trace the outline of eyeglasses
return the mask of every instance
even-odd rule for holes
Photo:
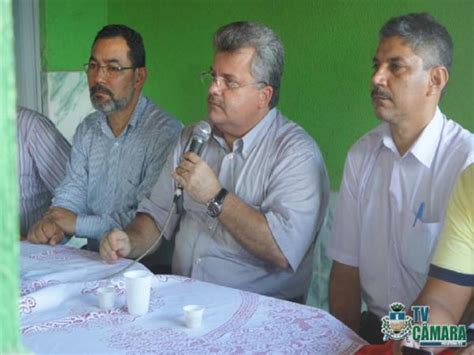
[[[264,85],[262,86],[268,85],[263,81],[258,81],[250,83],[245,84],[241,84],[237,82],[227,78],[221,76],[217,76],[210,70],[201,72],[201,79],[202,83],[208,87],[214,84],[219,88],[223,90],[229,90],[233,91],[247,86],[254,85]]]
[[[88,75],[96,75],[99,69],[103,69],[103,71],[104,75],[108,78],[113,78],[117,77],[125,70],[133,70],[137,68],[133,67],[123,67],[118,64],[110,63],[104,65],[100,65],[94,62],[92,62],[84,64],[84,70],[87,74]]]

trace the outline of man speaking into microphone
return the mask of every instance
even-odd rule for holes
[[[312,260],[314,241],[323,221],[328,200],[329,188],[327,174],[322,156],[313,139],[300,127],[283,116],[277,109],[284,58],[283,45],[272,30],[258,23],[236,22],[222,27],[215,33],[213,43],[215,52],[212,66],[202,76],[209,81],[208,96],[208,111],[212,132],[200,155],[190,151],[183,153],[193,134],[193,126],[184,129],[153,190],[139,205],[137,217],[122,231],[114,229],[102,239],[100,250],[102,258],[111,263],[121,257],[137,258],[150,246],[160,233],[175,200],[174,195],[178,186],[182,188],[182,213],[174,213],[163,234],[167,239],[176,238],[172,264],[173,273],[205,281],[303,303],[311,280]]]

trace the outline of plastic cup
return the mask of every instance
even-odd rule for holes
[[[115,303],[115,291],[114,287],[108,286],[110,287],[98,287],[97,291],[99,306],[102,310],[109,310],[113,308]]]
[[[127,299],[128,312],[133,315],[138,316],[143,315],[147,313],[149,308],[150,293],[152,274],[148,271],[138,270],[140,271],[129,271],[124,274]]]
[[[203,306],[197,305],[188,305],[183,307],[183,309],[185,317],[185,323],[186,327],[191,328],[196,328],[201,326],[203,315],[205,309]]]

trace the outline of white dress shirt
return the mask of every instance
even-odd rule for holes
[[[351,149],[346,160],[343,179],[338,198],[332,236],[327,254],[338,262],[359,268],[362,296],[371,312],[381,316],[386,315],[390,303],[398,301],[408,306],[414,301],[425,283],[431,258],[445,213],[448,198],[459,173],[474,160],[474,135],[446,117],[437,109],[434,117],[411,148],[401,157],[392,139],[388,124],[384,123],[362,137]]]

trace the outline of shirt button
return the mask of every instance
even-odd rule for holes
[[[232,160],[233,158],[233,154],[231,153],[227,156],[228,160]]]
[[[213,225],[209,225],[208,228],[210,230],[214,229],[213,228]]]
[[[199,257],[195,262],[196,265],[199,265],[201,263],[201,259]]]
[[[115,142],[114,145],[114,146],[118,146],[119,144],[119,142]]]

